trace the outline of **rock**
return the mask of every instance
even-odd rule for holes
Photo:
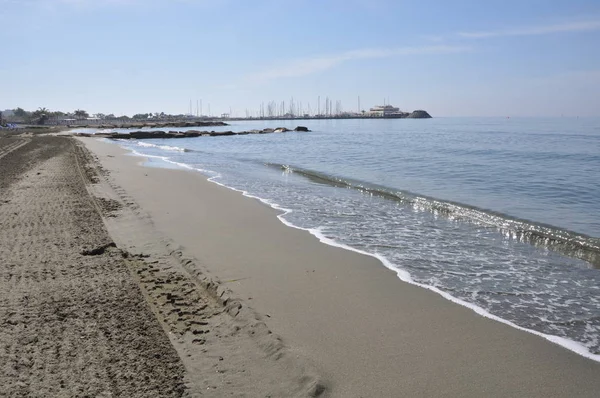
[[[223,132],[211,132],[210,135],[213,136],[228,136],[235,135],[237,134],[232,131],[227,131]]]
[[[204,136],[210,136],[215,137],[239,135],[258,134],[280,133],[292,131],[288,129],[284,127],[279,127],[275,129],[267,128],[260,130],[252,130],[235,132],[233,131],[223,131],[219,132],[213,131],[209,131],[189,130],[185,131],[171,130],[167,131],[159,130],[152,131],[146,130],[139,130],[128,133],[112,132],[101,132],[93,135],[88,133],[78,133],[77,136],[88,137],[102,137],[112,139],[151,139],[184,138],[188,138]],[[306,132],[310,131],[307,127],[301,126],[297,126],[293,131],[299,131]],[[182,124],[187,124],[187,122],[182,122]],[[214,122],[206,122],[210,123]]]
[[[168,134],[164,131],[137,131],[135,132],[129,133],[132,138],[140,139],[147,138],[162,138]]]
[[[432,118],[426,111],[422,110],[415,110],[407,116],[407,118],[424,119],[428,118]]]

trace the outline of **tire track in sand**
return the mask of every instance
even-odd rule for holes
[[[104,220],[110,234],[120,249],[127,253],[127,261],[132,273],[138,281],[150,306],[166,332],[186,367],[186,384],[193,395],[221,396],[322,397],[329,393],[314,367],[300,355],[290,352],[281,339],[270,331],[262,317],[233,295],[219,279],[209,273],[196,258],[187,256],[185,250],[157,231],[151,218],[122,187],[118,186],[88,151],[81,146],[82,168],[93,184],[88,185],[91,195],[99,200],[101,209],[106,202],[112,204],[108,212],[104,210]]]
[[[105,397],[178,397],[185,393],[182,364],[146,303],[135,281],[130,275],[120,252],[111,248],[95,255],[84,255],[92,249],[110,243],[110,238],[77,170],[71,139],[53,138],[33,138],[31,144],[13,149],[9,156],[0,159],[0,180],[9,175],[8,170],[13,170],[7,189],[0,190],[0,396],[17,397],[83,396]]]
[[[20,148],[30,142],[30,139],[24,139],[8,140],[4,140],[0,141],[0,142],[5,145],[0,145],[0,159],[7,155],[9,153]]]

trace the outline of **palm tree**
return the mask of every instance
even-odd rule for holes
[[[32,121],[33,121],[37,124],[43,125],[48,120],[50,112],[47,108],[43,107],[40,108],[39,109],[32,113],[31,117]]]

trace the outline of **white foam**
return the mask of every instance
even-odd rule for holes
[[[164,150],[171,151],[184,152],[189,151],[188,149],[180,147],[164,145],[157,145],[145,142],[137,141],[137,145],[144,147],[153,147],[158,148]]]
[[[168,151],[185,152],[189,152],[190,150],[189,149],[175,146],[163,145],[159,145],[141,141],[134,141],[133,144],[130,140],[120,139],[114,139],[114,141],[117,141],[130,144],[131,145],[136,145],[142,147],[156,148]],[[111,140],[106,140],[109,141]]]
[[[145,158],[150,158],[159,159],[167,163],[169,163],[185,169],[196,171],[200,172],[204,174],[215,174],[213,178],[221,176],[217,173],[206,169],[196,168],[185,163],[176,162],[165,156],[154,155],[144,154],[138,152],[130,148],[132,155],[133,155]]]
[[[146,157],[157,158],[186,169],[198,171],[204,174],[215,174],[207,179],[208,181],[240,193],[244,196],[255,199],[283,213],[276,216],[286,226],[301,230],[308,232],[317,238],[321,243],[351,251],[364,255],[376,258],[387,268],[395,272],[401,281],[435,292],[446,299],[450,301],[470,309],[479,315],[504,324],[514,328],[543,338],[553,343],[561,346],[577,354],[600,363],[600,354],[592,354],[583,344],[563,337],[547,334],[537,331],[519,326],[512,322],[495,315],[476,305],[455,297],[441,290],[436,287],[419,283],[413,280],[411,274],[407,271],[396,267],[385,257],[377,253],[370,253],[338,242],[325,236],[322,232],[321,228],[305,228],[297,226],[285,219],[286,215],[292,213],[292,209],[285,208],[270,200],[248,193],[247,191],[228,186],[215,180],[221,177],[221,175],[213,171],[193,167],[187,164],[172,161],[167,157],[148,155],[142,154],[132,150],[135,155]]]

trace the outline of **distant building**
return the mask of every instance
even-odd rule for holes
[[[372,116],[387,117],[388,117],[402,113],[399,108],[391,106],[392,105],[385,105],[383,106],[377,106],[370,108],[370,112]]]

